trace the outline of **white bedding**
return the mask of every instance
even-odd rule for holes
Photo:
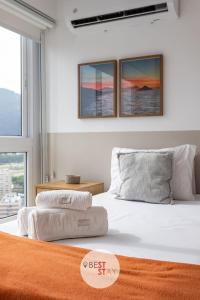
[[[70,239],[56,242],[59,243],[92,249],[98,249],[107,250],[117,254],[135,257],[139,257],[189,263],[200,264],[200,201],[178,201],[173,205],[155,204],[127,201],[114,199],[114,195],[107,193],[103,193],[93,197],[93,205],[103,206],[107,209],[108,213],[109,230],[108,235],[104,237]],[[16,221],[0,225],[0,230],[16,234]]]

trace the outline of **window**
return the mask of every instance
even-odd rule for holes
[[[26,171],[26,154],[22,153],[1,153],[0,156],[0,219],[15,215],[20,208],[26,205],[26,181],[25,177]]]
[[[0,222],[4,222],[8,217],[16,215],[19,209],[24,206],[33,204],[34,198],[34,185],[40,181],[40,170],[41,166],[40,159],[40,86],[40,44],[2,27],[0,27],[0,122]]]
[[[0,136],[22,136],[22,108],[21,85],[21,65],[21,37],[20,35],[6,29],[0,27],[0,45],[1,43],[0,52]]]

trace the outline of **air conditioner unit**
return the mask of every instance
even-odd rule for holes
[[[173,19],[178,18],[179,14],[179,0],[117,0],[103,0],[99,1],[91,0],[72,0],[67,2],[66,10],[67,12],[67,25],[71,31],[75,33],[92,32],[96,33],[99,31],[105,31],[118,27],[119,29],[125,26],[133,26],[139,23],[143,23],[147,22],[149,23],[153,23],[159,20],[169,19]]]

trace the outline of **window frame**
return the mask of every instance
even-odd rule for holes
[[[35,90],[34,81],[36,74],[34,74],[34,61],[38,61],[38,73],[40,70],[40,50],[38,54],[33,49],[33,41],[27,38],[21,36],[21,102],[22,116],[21,114],[22,122],[22,136],[0,136],[0,152],[3,153],[26,153],[26,173],[25,180],[26,202],[27,206],[33,205],[34,198],[35,194],[34,183],[41,181],[41,176],[39,176],[37,168],[42,168],[36,161],[35,157],[40,155],[40,149],[35,149],[34,144],[36,138],[39,138],[40,134],[40,128],[36,133],[34,123],[39,122],[41,117],[40,113],[36,114],[34,108],[35,94]],[[16,216],[10,217],[0,220],[0,223],[4,223],[11,220],[16,218]],[[38,97],[38,105],[40,108],[40,90],[37,91]],[[40,84],[36,88],[40,89]]]

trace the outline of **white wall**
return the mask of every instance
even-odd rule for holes
[[[200,119],[199,115],[200,109],[200,37],[199,33],[200,23],[200,0],[181,0],[181,18],[170,22],[159,22],[152,25],[146,25],[138,26],[125,30],[124,29],[96,35],[88,36],[83,35],[78,37],[72,35],[67,28],[65,21],[67,13],[67,1],[59,0],[57,16],[58,26],[48,34],[46,51],[47,57],[47,85],[48,107],[48,124],[49,132],[81,132],[104,131],[158,131],[181,130],[195,130],[200,129]],[[77,119],[77,64],[83,62],[110,59],[116,59],[144,55],[157,54],[161,52],[164,56],[164,117],[158,117],[126,118],[104,119],[82,120]]]
[[[57,0],[26,0],[24,1],[36,8],[40,10],[45,13],[54,18],[56,17],[56,8]]]

